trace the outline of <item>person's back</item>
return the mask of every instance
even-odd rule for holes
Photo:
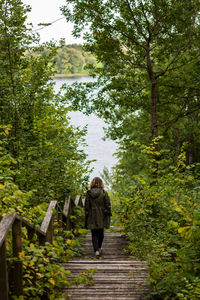
[[[87,229],[91,229],[92,235],[92,240],[94,251],[97,258],[101,252],[101,248],[104,236],[104,228],[109,228],[110,226],[111,207],[109,198],[108,193],[104,190],[104,186],[103,182],[99,177],[95,177],[90,184],[90,190],[87,191],[85,205],[85,226]]]

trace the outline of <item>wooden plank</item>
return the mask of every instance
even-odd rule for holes
[[[123,295],[114,296],[114,298],[112,298],[108,295],[109,296],[105,295],[104,294],[103,298],[99,297],[99,295],[96,296],[94,292],[92,295],[74,295],[76,296],[69,294],[71,293],[66,293],[66,300],[97,300],[101,299],[106,300],[114,300],[112,299],[121,300],[129,300],[127,299],[136,300],[143,300],[146,298],[141,298],[141,295],[129,296],[130,295],[122,296]]]
[[[49,228],[53,215],[53,210],[56,209],[57,201],[51,201],[48,208],[47,212],[44,218],[41,226],[40,229],[44,234],[47,234],[47,232]]]
[[[63,213],[61,208],[57,203],[57,208],[58,218],[57,219],[60,226],[62,226],[62,217]]]
[[[22,262],[19,258],[19,253],[22,252],[22,230],[21,232],[22,225],[22,221],[16,218],[12,226],[12,235],[13,253],[13,257],[17,258],[15,259],[13,263],[13,270],[14,274],[13,279],[13,289],[16,296],[19,296],[23,294],[23,286],[22,267]]]
[[[130,299],[134,300],[145,299],[145,297],[150,291],[150,285],[148,280],[149,276],[146,262],[129,258],[128,253],[124,253],[123,248],[126,244],[123,234],[117,232],[112,232],[106,231],[103,246],[103,252],[99,259],[95,259],[92,247],[91,236],[90,234],[85,238],[82,245],[85,250],[83,258],[76,258],[68,262],[65,266],[66,269],[71,271],[74,278],[92,269],[97,270],[92,276],[94,280],[94,286],[84,285],[80,285],[77,287],[74,285],[66,289],[65,291],[67,299],[75,300],[104,299],[104,300],[111,299],[121,299],[125,300]]]
[[[79,195],[77,195],[75,201],[75,206],[77,206],[81,205],[81,196]]]
[[[64,217],[67,218],[69,213],[71,201],[71,197],[69,196],[67,196],[64,204],[63,213]]]
[[[105,273],[100,273],[98,272],[91,276],[96,280],[94,281],[99,283],[104,282],[125,282],[129,282],[135,281],[144,283],[148,281],[147,280],[146,274],[141,275],[137,273],[133,274],[122,273],[122,274],[111,273],[107,273],[105,277]],[[75,277],[75,276],[79,274],[80,276],[80,273],[76,272],[72,272],[74,279]]]
[[[6,253],[6,249],[5,240],[4,240],[0,247],[0,299],[3,300],[8,300],[8,275],[7,270]]]
[[[13,214],[8,214],[4,216],[0,223],[0,247],[2,246],[5,240],[7,234],[13,223],[15,219],[17,214],[15,213]]]
[[[34,224],[33,226],[30,222],[29,222],[20,216],[18,215],[17,214],[16,218],[21,221],[22,221],[22,226],[24,226],[28,228],[32,228],[30,229],[35,230]]]
[[[132,296],[127,295],[125,296],[118,295],[117,297],[112,298],[109,296],[104,295],[104,297],[102,298],[100,297],[99,299],[99,295],[96,296],[94,292],[92,295],[83,296],[85,295],[78,295],[78,299],[76,294],[75,296],[74,296],[69,293],[68,293],[66,299],[73,300],[97,300],[101,299],[106,300],[114,300],[112,299],[121,300],[129,300],[127,299],[136,300],[142,300],[146,298],[141,298],[141,296],[140,295]],[[69,294],[69,297],[68,295]]]
[[[85,198],[81,199],[82,201],[82,205],[84,208],[85,204]]]
[[[44,238],[45,236],[44,232],[43,232],[39,229],[37,228],[29,222],[20,216],[18,214],[16,217],[17,219],[22,221],[22,226],[26,227],[28,232],[28,239],[31,240],[32,240],[33,237],[35,233],[39,236],[41,236],[41,234]]]
[[[72,226],[70,217],[72,209],[71,204],[72,204],[71,197],[69,196],[67,196],[64,204],[63,213],[63,223],[67,224],[66,225],[67,230],[70,230]]]
[[[120,284],[114,284],[110,285],[109,283],[107,284],[96,284],[96,282],[94,286],[87,287],[87,293],[89,292],[93,293],[94,291],[98,293],[113,294],[117,292],[118,293],[130,293],[134,294],[134,293],[138,294],[137,287],[138,285],[138,289],[140,292],[141,288],[143,291],[147,291],[148,289],[148,288],[142,285],[141,287],[140,282],[137,284],[138,283]],[[78,291],[80,294],[85,292],[86,289],[84,285],[79,285]],[[67,291],[74,290],[74,287],[72,286],[67,289],[69,290]],[[135,291],[130,287],[132,287],[135,286]]]
[[[111,262],[111,261],[100,259],[102,260],[93,260],[87,259],[83,260],[84,259],[80,260],[73,260],[69,261],[68,265],[70,264],[74,265],[79,264],[84,264],[82,265],[89,264],[102,265],[103,263],[115,265],[128,265],[132,267],[141,266],[147,266],[147,263],[144,261],[132,260],[128,260],[120,261],[120,264],[118,260],[116,260]]]
[[[115,265],[109,264],[110,265],[104,264],[98,264],[94,265],[90,264],[70,264],[65,266],[71,268],[69,269],[78,270],[85,270],[93,268],[97,270],[107,272],[105,271],[110,271],[114,270],[116,272],[128,271],[135,272],[140,270],[141,271],[145,271],[146,273],[146,267],[144,266],[136,266],[134,267],[127,264],[113,264]]]
[[[57,201],[51,201],[50,203],[46,214],[41,225],[40,230],[45,236],[45,237],[40,234],[39,236],[39,240],[40,244],[44,244],[46,242],[52,243],[53,239],[53,217],[54,211],[57,207]],[[57,215],[57,212],[56,213]]]

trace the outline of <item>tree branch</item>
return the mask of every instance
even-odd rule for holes
[[[168,122],[163,123],[162,125],[160,124],[159,126],[163,126],[168,123],[169,124],[165,130],[164,131],[163,135],[165,135],[172,125],[172,124],[176,123],[179,119],[183,118],[192,114],[195,112],[200,110],[200,103],[199,103],[193,107],[190,111],[182,113],[178,113],[180,114],[175,118],[171,120]],[[185,105],[184,103],[184,105],[181,109],[181,111],[182,111]]]
[[[139,34],[141,34],[146,41],[148,40],[148,39],[143,32],[137,20],[136,19],[134,14],[132,10],[130,5],[129,0],[125,0],[125,1],[130,12],[133,18],[133,20]]]

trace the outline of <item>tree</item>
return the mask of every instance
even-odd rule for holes
[[[96,61],[94,56],[91,53],[84,51],[83,46],[80,44],[70,44],[66,45],[64,40],[60,40],[60,46],[57,51],[55,58],[55,65],[56,73],[61,74],[73,74],[86,73],[89,65],[91,64],[96,65]]]
[[[70,53],[69,57],[69,61],[71,65],[70,71],[72,74],[79,73],[81,72],[84,61],[84,57],[83,57],[81,52],[77,49],[73,48],[68,48],[69,53]]]
[[[41,198],[45,201],[52,199],[64,200],[67,193],[74,194],[81,190],[82,186],[87,179],[87,174],[88,164],[85,160],[87,156],[80,150],[76,149],[81,146],[84,139],[85,132],[72,127],[69,123],[68,110],[61,102],[61,96],[54,93],[52,77],[54,68],[53,60],[56,52],[56,47],[51,43],[43,45],[39,45],[38,40],[25,26],[26,14],[29,8],[25,7],[20,0],[1,0],[0,5],[0,121],[0,144],[3,149],[0,149],[3,161],[2,170],[3,174],[8,172],[13,176],[1,176],[0,181],[5,187],[8,182],[13,182],[16,187],[25,192],[33,191],[33,194],[29,204],[33,205],[41,202]],[[10,167],[6,167],[6,157]],[[15,199],[14,195],[11,196]]]
[[[57,54],[55,58],[55,62],[56,62],[55,66],[57,73],[62,74],[70,73],[69,72],[69,68],[70,70],[72,66],[69,61],[69,55],[66,50],[66,47],[62,47],[57,50]]]
[[[102,62],[102,67],[92,69],[94,74],[100,76],[97,84],[99,91],[97,97],[82,98],[82,103],[75,98],[74,105],[80,109],[85,108],[87,102],[88,111],[95,110],[109,122],[116,127],[125,122],[127,117],[132,117],[141,112],[149,115],[148,121],[151,129],[151,141],[163,134],[166,138],[168,133],[176,124],[199,110],[199,97],[197,93],[191,93],[191,81],[192,77],[188,70],[198,65],[199,57],[199,1],[193,0],[186,1],[146,0],[139,0],[105,1],[99,0],[89,1],[66,0],[67,5],[61,9],[67,20],[74,23],[74,35],[78,36],[84,31],[85,48],[95,54],[97,61]],[[192,83],[192,91],[199,90],[199,85],[195,79],[195,87]],[[155,151],[158,144],[154,143]],[[183,77],[187,82],[183,82]]]

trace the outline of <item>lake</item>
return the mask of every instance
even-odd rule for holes
[[[117,146],[112,140],[108,140],[104,141],[103,138],[105,134],[104,133],[103,127],[107,127],[103,120],[99,118],[94,114],[87,116],[82,113],[77,111],[78,112],[71,112],[70,115],[71,120],[71,124],[76,126],[82,129],[86,124],[88,127],[88,132],[86,138],[87,147],[84,148],[84,150],[88,156],[88,160],[97,160],[91,164],[94,169],[90,177],[90,179],[96,176],[100,176],[100,175],[105,165],[109,170],[115,165],[117,160],[114,156]],[[63,84],[70,85],[75,82],[85,82],[94,80],[93,78],[87,77],[74,77],[70,78],[58,78],[54,79],[56,83],[55,86],[55,91],[57,92]]]

